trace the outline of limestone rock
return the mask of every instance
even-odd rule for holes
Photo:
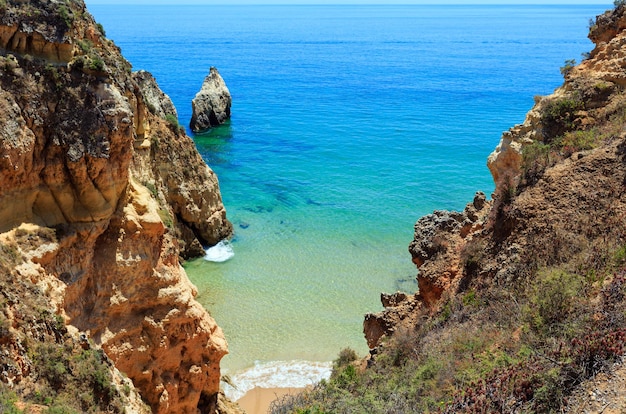
[[[112,42],[104,38],[81,1],[57,2],[34,0],[27,3],[9,2],[0,12],[0,45],[7,53],[0,63],[6,70],[0,70],[0,234],[26,225],[53,229],[55,241],[33,246],[20,272],[37,283],[46,294],[54,296],[55,312],[105,350],[115,366],[129,377],[155,413],[214,413],[218,402],[221,359],[228,351],[221,329],[195,299],[196,291],[180,264],[180,257],[200,252],[199,244],[214,244],[231,234],[216,175],[203,161],[189,136],[159,116],[176,113],[149,73],[131,76],[129,65]]]
[[[372,351],[381,344],[383,338],[391,336],[399,329],[414,325],[421,314],[435,311],[442,295],[446,291],[459,286],[463,269],[459,253],[470,240],[481,231],[492,205],[483,192],[477,192],[472,202],[467,205],[463,212],[437,211],[420,219],[415,225],[415,236],[409,247],[413,260],[419,270],[417,279],[419,291],[412,295],[401,292],[390,294],[381,293],[381,302],[385,308],[383,312],[366,314],[363,326],[363,331],[369,347]]]
[[[420,294],[414,294],[410,295],[402,292],[397,292],[393,294],[381,294],[381,302],[386,309],[382,312],[366,314],[363,325],[363,332],[369,348],[374,350],[381,342],[382,338],[392,335],[397,328],[405,319],[410,317],[417,310],[423,308],[423,304]]]
[[[192,108],[193,112],[190,126],[193,132],[198,133],[206,131],[212,127],[220,125],[230,118],[232,99],[229,91],[218,71],[215,67],[211,67],[209,75],[205,79],[201,89],[192,101]]]
[[[62,18],[59,12],[61,5],[54,2],[37,1],[35,7],[39,13],[29,12],[26,8],[6,6],[0,17],[0,48],[24,55],[28,54],[35,57],[41,57],[51,62],[58,63],[68,63],[74,55],[73,47],[69,33],[74,15],[70,9],[64,8],[67,12],[66,19]],[[41,16],[46,16],[46,21],[42,22]],[[82,8],[84,12],[84,5],[81,5]]]
[[[451,285],[458,282],[457,276],[461,273],[463,265],[460,261],[459,252],[474,233],[479,232],[483,227],[483,223],[492,205],[486,201],[485,193],[477,192],[472,203],[468,204],[463,212],[436,211],[432,214],[422,217],[415,225],[415,231],[414,240],[410,243],[409,248],[413,261],[419,269],[418,280],[419,293],[421,298],[428,307],[435,306],[444,291],[448,290]]]
[[[385,308],[391,307],[395,307],[399,306],[403,303],[408,300],[408,296],[406,293],[397,291],[399,292],[392,294],[381,293],[381,302]]]
[[[133,78],[137,83],[143,96],[144,101],[150,112],[164,119],[169,115],[175,117],[173,118],[178,119],[178,115],[175,107],[170,97],[161,90],[152,74],[144,70],[141,70],[133,73]]]
[[[626,85],[626,35],[623,31],[626,27],[626,7],[620,6],[597,17],[594,25],[590,28],[589,37],[595,44],[595,48],[589,53],[589,58],[584,60],[566,75],[564,84],[547,97],[538,97],[533,108],[528,112],[523,123],[503,133],[500,143],[490,155],[487,164],[496,185],[495,197],[500,197],[510,189],[516,189],[520,183],[522,172],[522,155],[524,147],[535,142],[543,142],[555,138],[550,135],[550,125],[544,125],[545,118],[542,117],[551,104],[566,99],[574,99],[584,103],[584,109],[575,114],[571,123],[580,129],[590,129],[596,121],[611,114],[615,110],[611,101],[618,90]]]
[[[604,285],[623,286],[623,270],[615,273],[614,252],[623,250],[626,212],[626,131],[624,127],[624,89],[626,81],[626,5],[616,3],[616,8],[597,18],[589,36],[597,45],[588,58],[565,75],[565,83],[550,96],[538,98],[522,125],[517,125],[503,135],[502,140],[488,161],[496,185],[495,199],[488,203],[484,194],[478,194],[462,213],[436,212],[418,221],[410,250],[418,269],[419,292],[415,295],[382,295],[385,311],[365,316],[364,329],[372,357],[369,362],[381,372],[389,366],[389,360],[376,355],[393,356],[406,350],[412,354],[408,359],[443,355],[442,349],[450,349],[449,366],[456,365],[457,341],[472,338],[504,335],[490,343],[504,351],[503,343],[510,340],[517,346],[528,343],[518,316],[537,294],[550,298],[550,291],[528,291],[538,279],[561,272],[579,275],[614,273],[614,279],[588,284],[599,288],[594,293],[576,294],[577,305],[585,315],[595,315],[590,321],[580,322],[577,329],[597,333],[623,328],[623,319],[607,309],[623,309],[623,295],[606,307]],[[565,413],[622,408],[624,382],[605,375],[614,360],[609,358],[597,378],[563,400]],[[579,142],[565,141],[580,134],[594,144],[567,154],[565,145],[583,147]],[[549,335],[561,354],[568,354],[565,343],[561,345],[558,327]],[[446,412],[466,411],[471,398],[447,407]],[[477,352],[466,350],[464,358],[470,365],[475,363]],[[579,320],[577,316],[545,326],[563,326]],[[531,144],[550,153],[544,158],[544,153],[524,152]],[[525,407],[519,397],[504,404],[508,407]],[[476,400],[481,408],[487,400],[503,403],[499,396]],[[538,163],[543,168],[529,181],[528,173]],[[566,120],[567,128],[555,128],[553,119]],[[617,365],[615,377],[624,376]],[[574,111],[568,104],[577,100]]]

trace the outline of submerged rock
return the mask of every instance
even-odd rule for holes
[[[193,112],[190,127],[194,133],[204,132],[210,128],[222,124],[230,118],[231,105],[232,99],[229,91],[224,81],[215,67],[211,67],[210,72],[205,79],[201,89],[192,101],[192,108]]]

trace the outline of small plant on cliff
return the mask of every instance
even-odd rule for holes
[[[551,154],[551,146],[538,141],[536,141],[531,144],[524,146],[522,150],[522,164],[521,166],[523,185],[531,185],[537,182],[543,174],[546,168],[550,166],[552,161]]]
[[[4,244],[0,244],[0,266],[6,266],[8,270],[11,267],[15,266],[21,259],[19,251],[15,244],[6,244],[2,243]]]
[[[342,367],[352,363],[358,360],[358,355],[353,349],[349,348],[345,348],[340,351],[337,359],[333,362],[335,367]]]
[[[159,208],[158,213],[165,227],[169,228],[173,228],[174,224],[174,221],[169,211],[165,208]]]
[[[179,123],[177,117],[172,114],[167,114],[165,117],[166,120],[176,131],[179,127]]]
[[[147,182],[147,181],[142,184],[150,191],[150,192],[155,199],[159,198],[158,197],[158,190],[155,184],[151,182]]]
[[[72,26],[74,19],[74,17],[70,9],[64,4],[63,4],[59,6],[58,11],[59,15],[68,28]]]
[[[578,96],[571,96],[553,100],[547,103],[543,109],[541,116],[541,123],[543,127],[543,135],[545,143],[550,144],[553,140],[569,131],[576,129],[577,123],[577,113],[584,108],[584,103]]]
[[[576,64],[576,60],[574,59],[569,59],[564,62],[564,66],[560,67],[560,71],[563,76],[567,78],[568,75],[575,66]]]
[[[103,25],[101,23],[97,23],[96,26],[96,27],[100,33],[103,37],[106,37],[106,32]]]
[[[15,404],[18,399],[16,394],[8,389],[3,383],[0,383],[0,412],[4,414],[18,414],[23,412],[17,408]]]
[[[47,384],[42,390],[39,396],[40,402],[57,408],[57,412],[87,412],[97,407],[107,407],[107,412],[124,412],[119,403],[119,393],[113,384],[107,361],[102,350],[87,349],[78,351],[67,344],[63,345],[50,342],[41,344],[31,351],[31,357],[40,371],[41,378],[45,380]]]
[[[569,319],[570,315],[576,308],[577,299],[580,295],[583,288],[583,278],[577,275],[558,270],[552,270],[539,273],[530,297],[529,305],[525,313],[526,317],[532,328],[539,331],[548,330],[551,332],[557,332],[562,328],[561,324]]]
[[[592,18],[590,18],[588,22],[588,28],[590,32],[593,32],[597,27],[596,20]]]
[[[618,8],[623,6],[626,5],[626,0],[614,0],[613,5],[614,3],[615,8]]]
[[[85,53],[89,53],[92,49],[93,48],[93,44],[90,40],[86,39],[84,40],[78,40],[77,43],[81,50]]]
[[[104,62],[99,56],[95,55],[90,58],[89,69],[100,72],[104,70]]]
[[[585,150],[589,150],[595,148],[600,135],[597,129],[590,129],[592,130],[567,132],[554,143],[560,148],[563,156],[567,157],[571,156],[575,152]]]

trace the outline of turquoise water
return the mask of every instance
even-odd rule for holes
[[[415,220],[435,209],[462,209],[478,189],[490,194],[494,187],[485,162],[504,130],[522,121],[536,94],[550,94],[562,81],[559,68],[566,59],[577,58],[593,46],[586,38],[588,20],[610,6],[599,6],[131,6],[113,5],[90,8],[136,69],[149,69],[176,104],[182,125],[189,123],[191,102],[210,66],[217,66],[233,95],[232,122],[194,139],[202,155],[219,176],[228,215],[235,227],[234,258],[221,264],[198,260],[185,265],[200,293],[198,298],[222,326],[232,353],[223,360],[223,368],[246,389],[254,385],[293,385],[299,373],[307,380],[328,374],[328,365],[312,363],[332,360],[341,348],[349,345],[364,354],[368,351],[361,331],[364,313],[380,311],[379,292],[414,291],[416,271],[407,252]]]

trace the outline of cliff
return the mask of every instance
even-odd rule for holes
[[[567,63],[561,70],[566,81],[549,96],[539,97],[523,123],[506,131],[487,162],[496,186],[491,202],[479,193],[463,212],[436,211],[416,222],[414,240],[408,249],[418,269],[419,291],[413,294],[398,293],[381,297],[385,310],[365,317],[364,330],[370,349],[366,369],[342,352],[329,382],[274,406],[274,413],[316,408],[323,412],[438,412],[457,413],[580,412],[581,407],[592,412],[617,412],[623,405],[623,371],[621,364],[626,353],[626,116],[626,6],[619,4],[615,9],[597,17],[588,34],[596,46],[578,66]],[[604,401],[602,405],[589,401],[590,397]],[[606,381],[599,385],[593,378]]]
[[[35,401],[43,389],[56,388],[40,374],[31,352],[33,332],[16,315],[19,302],[43,301],[46,318],[57,322],[62,334],[36,336],[36,340],[61,345],[71,341],[104,350],[107,362],[127,375],[154,412],[216,412],[220,380],[219,361],[228,352],[223,334],[212,318],[194,299],[196,292],[180,264],[180,259],[203,254],[202,245],[212,245],[232,234],[222,203],[217,178],[197,153],[193,142],[178,125],[174,106],[147,72],[131,73],[131,67],[86,10],[83,1],[8,1],[0,3],[0,222],[4,278],[30,286],[16,293],[12,282],[3,285],[2,295],[22,299],[5,301],[0,308],[8,326],[6,338],[0,344],[5,351],[5,366],[11,366],[16,374],[2,377],[24,401]],[[70,362],[65,363],[63,372],[72,371]]]

